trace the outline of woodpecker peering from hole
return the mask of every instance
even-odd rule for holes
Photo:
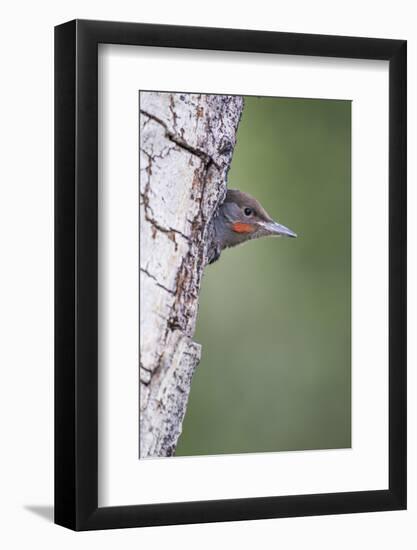
[[[225,200],[220,206],[216,217],[213,223],[213,239],[208,254],[208,262],[213,263],[219,258],[222,250],[229,247],[232,247],[250,240],[266,236],[278,236],[297,237],[296,233],[273,220],[257,200],[248,194],[237,190],[230,189],[227,192]]]

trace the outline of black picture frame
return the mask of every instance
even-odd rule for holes
[[[55,27],[55,523],[76,530],[84,530],[300,516],[406,509],[406,41],[227,29],[186,27],[98,21],[74,20]],[[389,60],[389,488],[385,490],[236,499],[98,508],[98,352],[97,347],[98,325],[98,71],[98,45],[102,43],[330,57],[382,60]]]

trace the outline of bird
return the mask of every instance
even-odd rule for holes
[[[228,189],[223,203],[219,206],[216,214],[213,220],[211,242],[208,249],[207,258],[209,265],[218,260],[222,251],[227,248],[236,246],[250,240],[268,236],[282,236],[294,238],[298,236],[296,233],[273,219],[256,199],[247,193],[236,189]]]

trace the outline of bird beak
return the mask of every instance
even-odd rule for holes
[[[266,229],[271,235],[284,236],[295,238],[297,237],[297,234],[288,228],[282,225],[277,223],[274,221],[262,222],[258,225],[260,225]]]

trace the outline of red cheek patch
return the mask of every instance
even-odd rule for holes
[[[237,222],[236,222],[232,225],[232,229],[234,232],[241,233],[251,233],[255,231],[255,229],[254,225],[245,223]]]

